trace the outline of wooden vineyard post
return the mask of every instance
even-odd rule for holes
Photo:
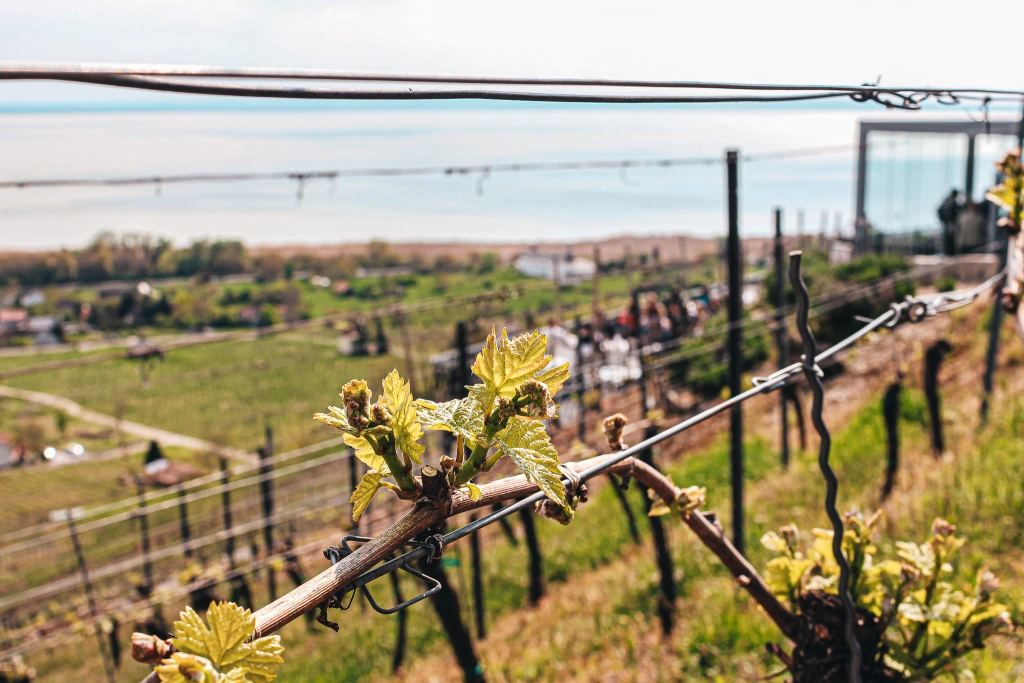
[[[639,545],[641,542],[640,534],[633,510],[629,502],[626,492],[622,487],[623,485],[615,475],[609,474],[609,478],[615,494],[625,514],[630,535],[633,543]]]
[[[543,560],[535,528],[534,511],[530,508],[525,508],[518,513],[523,525],[525,543],[528,549],[529,565],[529,575],[528,598],[531,605],[535,606],[544,594],[543,571]]]
[[[662,627],[663,635],[668,636],[673,631],[676,593],[673,565],[665,528],[660,516],[648,517],[660,577],[659,582],[658,612]],[[638,460],[654,468],[652,448],[647,448],[640,455]],[[637,482],[643,497],[645,511],[649,513],[652,503],[645,487]],[[657,425],[652,424],[644,428],[644,439],[646,440],[656,435],[660,430]]]
[[[483,671],[475,652],[470,634],[462,619],[458,596],[451,585],[441,560],[429,563],[423,561],[420,568],[423,573],[432,578],[440,584],[440,590],[430,598],[431,602],[441,621],[460,667],[467,683],[484,683]]]
[[[150,541],[148,525],[148,518],[146,510],[147,504],[144,486],[140,478],[136,478],[136,483],[139,502],[139,509],[138,516],[140,527],[140,542],[143,565],[143,584],[140,588],[143,597],[149,597],[152,593],[154,585],[152,565],[150,557]]]
[[[930,426],[933,454],[936,459],[940,458],[945,451],[942,425],[941,404],[938,388],[938,372],[945,356],[952,348],[948,341],[941,339],[927,349],[925,356],[924,377],[924,388],[930,416]]]
[[[222,491],[221,496],[223,525],[226,533],[224,550],[228,560],[229,568],[233,570],[234,566],[235,538],[231,532],[233,525],[230,497],[230,492],[228,488],[230,477],[227,459],[222,456],[219,461],[221,473],[221,479]]]
[[[271,557],[274,553],[273,528],[272,519],[274,507],[272,480],[269,478],[273,468],[271,461],[272,455],[272,429],[267,425],[266,430],[266,445],[258,450],[260,461],[260,488],[263,517],[263,526],[264,544],[267,558]],[[266,568],[268,593],[271,602],[277,599],[275,573],[272,564],[268,561]]]
[[[108,681],[114,683],[115,679],[114,666],[107,649],[101,625],[98,619],[98,614],[92,585],[74,521],[74,513],[70,508],[66,511],[69,534],[72,542],[86,597],[90,616],[95,620],[94,629]]]
[[[473,600],[476,632],[478,639],[484,639],[486,635],[486,616],[484,600],[484,586],[482,572],[482,560],[479,533],[472,533],[470,538]],[[475,513],[470,516],[470,522],[476,521],[477,517]]]
[[[728,221],[727,259],[728,263],[728,343],[730,396],[737,396],[742,392],[743,348],[742,326],[743,310],[742,292],[743,284],[741,249],[738,222],[738,150],[728,150],[726,154]],[[731,475],[733,544],[741,554],[745,554],[744,523],[744,465],[742,404],[738,403],[730,408]]]
[[[228,486],[230,479],[227,459],[221,456],[220,461],[222,491],[221,496],[223,526],[226,533],[224,551],[227,558],[229,571],[233,571],[235,567],[235,536],[232,532],[233,522],[230,493]],[[240,574],[232,577],[230,581],[230,601],[249,609],[254,608],[250,589],[245,576]]]
[[[185,489],[179,484],[177,490],[180,534],[184,549],[183,553],[186,558],[191,558],[193,554],[191,546],[191,529],[188,516],[188,509]]]
[[[789,365],[788,350],[788,335],[785,322],[785,294],[786,270],[783,235],[782,230],[782,211],[777,207],[774,211],[775,232],[774,247],[775,307],[776,337],[778,360],[778,368],[783,369]],[[781,419],[781,462],[783,469],[788,468],[790,455],[789,448],[789,432],[787,402],[787,396],[785,391],[780,391],[779,396]]]
[[[885,479],[882,492],[882,500],[886,500],[892,492],[898,467],[899,435],[898,431],[899,425],[900,399],[902,388],[902,377],[898,376],[896,380],[887,389],[882,400],[882,409],[887,435],[887,463]]]
[[[399,670],[404,662],[407,646],[407,610],[399,610],[396,628],[396,639],[392,662],[392,672],[393,674]],[[395,571],[390,573],[390,578],[395,600],[395,604],[400,604],[405,601],[401,589],[399,572]]]

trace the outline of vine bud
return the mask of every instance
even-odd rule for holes
[[[131,638],[131,655],[134,660],[146,664],[158,664],[175,650],[170,642],[151,635],[135,632]]]
[[[944,538],[951,536],[956,533],[956,526],[941,518],[936,518],[933,523],[932,529],[933,535]]]
[[[620,450],[622,446],[622,432],[628,420],[623,414],[618,413],[606,418],[602,425],[602,431],[611,450]]]
[[[387,407],[379,403],[374,403],[370,408],[370,423],[373,425],[392,426],[393,417]]]

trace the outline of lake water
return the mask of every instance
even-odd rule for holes
[[[831,230],[838,214],[846,229],[852,221],[857,119],[894,116],[874,107],[632,107],[450,103],[412,105],[343,105],[298,107],[60,112],[47,109],[0,112],[0,180],[64,177],[104,177],[201,172],[303,170],[664,157],[720,157],[729,146],[751,153],[830,145],[849,145],[845,151],[785,160],[742,163],[740,173],[741,231],[748,236],[768,234],[772,206],[786,208],[787,230],[793,230],[795,209],[805,209],[808,231],[818,231],[825,212]],[[207,236],[240,238],[254,244],[364,241],[374,238],[393,240],[540,242],[630,234],[722,234],[724,230],[724,166],[717,164],[691,167],[494,174],[482,182],[475,175],[345,179],[309,183],[301,204],[296,201],[296,183],[284,181],[165,186],[158,197],[151,187],[0,190],[0,248],[80,246],[101,230],[152,232],[182,241]]]

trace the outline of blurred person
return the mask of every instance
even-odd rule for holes
[[[959,193],[954,187],[940,205],[937,211],[938,216],[942,225],[942,242],[943,254],[948,255],[952,255],[954,251],[954,233],[958,219],[962,211],[962,205],[958,202]]]

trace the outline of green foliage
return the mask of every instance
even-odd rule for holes
[[[358,520],[380,487],[395,490],[402,499],[418,500],[422,493],[422,484],[412,473],[412,462],[419,464],[425,447],[419,443],[425,429],[449,431],[457,437],[455,457],[443,456],[437,464],[450,488],[465,488],[472,500],[479,500],[482,491],[470,481],[481,472],[490,470],[502,456],[508,456],[531,482],[565,510],[570,510],[561,478],[558,456],[542,422],[557,415],[557,407],[552,398],[569,377],[568,364],[547,368],[553,358],[546,354],[547,338],[536,331],[509,339],[504,329],[499,337],[493,329],[473,366],[473,371],[483,382],[469,388],[469,397],[440,403],[412,397],[410,385],[395,370],[384,379],[381,402],[370,405],[372,394],[365,380],[352,380],[342,388],[343,407],[330,406],[327,413],[317,413],[313,418],[343,432],[345,441],[370,469],[351,496],[353,519]]]
[[[957,284],[956,277],[947,277],[939,278],[934,284],[938,292],[946,292],[955,291]]]
[[[880,618],[885,629],[888,652],[884,663],[914,681],[931,680],[952,670],[964,676],[970,675],[959,660],[970,651],[983,648],[987,638],[996,633],[1012,631],[1013,625],[1006,606],[994,601],[993,594],[1000,582],[984,567],[977,572],[974,585],[960,590],[949,580],[954,571],[952,560],[967,539],[955,537],[956,528],[941,518],[934,520],[931,537],[924,543],[896,542],[898,559],[876,560],[878,550],[871,539],[882,513],[877,512],[866,520],[860,514],[847,514],[842,551],[851,564],[850,592],[857,605]],[[836,592],[839,570],[831,547],[833,531],[813,529],[813,544],[808,548],[801,546],[799,532],[794,525],[764,534],[761,540],[763,545],[778,556],[767,563],[765,578],[772,592],[796,612],[801,594],[807,591]]]
[[[277,635],[250,640],[255,630],[255,618],[248,610],[229,602],[211,603],[207,615],[209,627],[191,607],[186,607],[174,625],[173,644],[178,651],[155,668],[161,683],[269,683],[277,677],[277,670],[283,662],[281,655],[284,649]]]
[[[840,281],[859,283],[865,283],[902,272],[911,270],[911,264],[900,254],[865,254],[835,268],[835,275]]]

